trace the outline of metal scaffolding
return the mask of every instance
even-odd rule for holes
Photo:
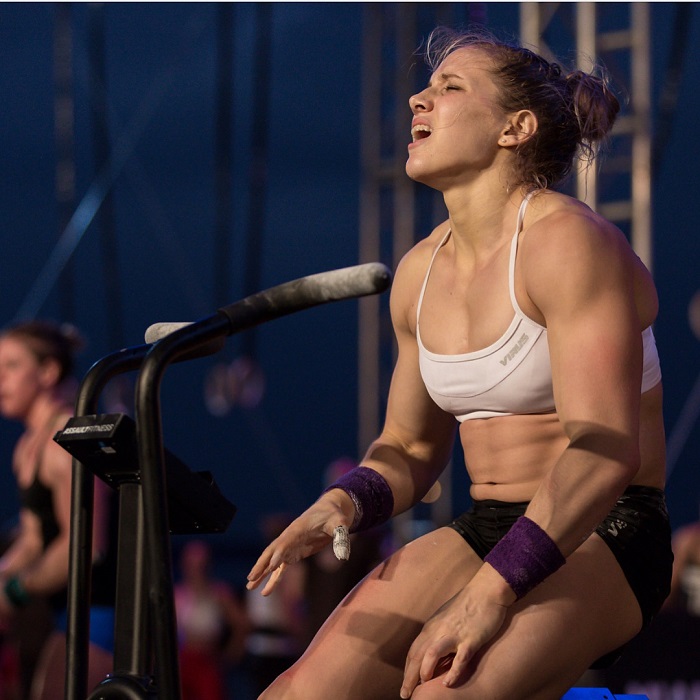
[[[580,167],[576,183],[576,196],[626,232],[634,249],[648,268],[652,270],[651,193],[651,84],[650,11],[648,2],[617,4],[611,9],[604,4],[590,2],[562,3],[525,2],[520,5],[520,33],[523,44],[532,48],[549,60],[556,60],[549,36],[575,39],[577,67],[589,71],[597,64],[602,64],[613,79],[613,87],[620,87],[629,94],[629,102],[624,104],[612,133],[611,151],[615,157],[587,170]]]

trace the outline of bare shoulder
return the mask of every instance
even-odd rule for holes
[[[562,292],[568,287],[582,291],[599,292],[616,287],[621,291],[632,291],[643,327],[652,323],[658,310],[658,299],[651,275],[634,251],[621,230],[579,200],[554,192],[539,195],[533,198],[525,223],[518,250],[518,257],[526,287],[533,300],[540,295],[551,295],[553,287]]]
[[[449,229],[449,222],[445,221],[440,224],[427,236],[419,241],[404,255],[399,264],[397,270],[397,275],[404,277],[410,277],[417,275],[422,280],[430,260],[436,249],[446,235]]]
[[[392,285],[391,298],[392,317],[397,328],[402,327],[407,330],[415,331],[415,309],[422,284],[428,269],[432,255],[449,230],[449,223],[445,221],[439,225],[426,237],[417,242],[403,257],[397,267]]]
[[[592,210],[585,204],[571,197],[556,192],[546,192],[532,198],[521,239],[523,253],[527,252],[535,246],[539,253],[569,256],[576,258],[588,254],[593,254],[599,259],[601,255],[611,255],[631,259],[636,257],[623,233],[609,221]]]
[[[72,456],[53,440],[53,436],[49,436],[47,440],[42,454],[41,467],[42,480],[49,486],[58,486],[63,485],[67,482],[70,483],[72,472]]]

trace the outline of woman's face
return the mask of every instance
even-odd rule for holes
[[[492,165],[499,150],[498,140],[507,124],[507,116],[499,106],[498,91],[492,75],[492,65],[485,52],[472,48],[462,48],[449,55],[440,65],[432,76],[427,88],[410,99],[409,103],[413,113],[412,132],[413,141],[408,147],[407,174],[413,179],[441,190],[457,182],[469,181]]]
[[[39,363],[37,358],[25,343],[19,339],[10,336],[0,338],[0,413],[7,418],[22,420],[26,416],[37,397],[48,388],[46,366]]]

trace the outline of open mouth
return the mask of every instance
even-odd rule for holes
[[[420,124],[415,126],[411,129],[411,133],[414,144],[417,141],[423,140],[428,138],[432,132],[432,130],[428,125]]]

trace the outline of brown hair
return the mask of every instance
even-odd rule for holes
[[[589,164],[593,161],[599,147],[612,128],[620,106],[600,68],[595,71],[600,75],[579,70],[565,71],[560,64],[548,61],[526,48],[499,40],[485,30],[461,32],[442,27],[433,31],[427,41],[424,52],[426,64],[433,71],[450,54],[458,49],[472,47],[485,53],[493,62],[493,74],[500,93],[500,107],[509,114],[524,109],[532,111],[538,119],[538,128],[534,136],[515,149],[517,159],[513,169],[517,183],[531,189],[551,187],[561,182],[570,172],[576,155]]]
[[[25,343],[41,365],[48,360],[55,360],[60,367],[59,383],[71,375],[74,368],[74,356],[83,346],[83,340],[76,328],[69,324],[58,324],[43,319],[18,323],[7,327],[0,332],[0,337],[13,338]]]

